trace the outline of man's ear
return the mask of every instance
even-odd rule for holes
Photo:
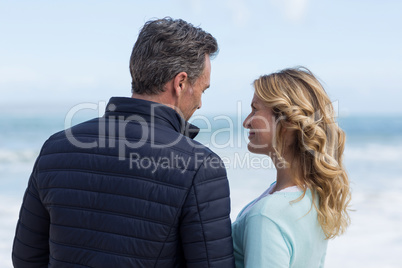
[[[185,72],[180,72],[175,76],[173,81],[174,91],[177,96],[180,96],[183,91],[187,85],[188,77],[187,73]]]

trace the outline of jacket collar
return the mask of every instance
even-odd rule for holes
[[[196,137],[199,132],[199,128],[191,124],[184,119],[173,109],[165,105],[158,103],[134,98],[122,97],[112,97],[107,105],[104,117],[115,116],[123,116],[125,120],[129,117],[134,115],[139,116],[147,122],[154,122],[155,124],[159,124],[167,126],[184,135],[192,139]]]

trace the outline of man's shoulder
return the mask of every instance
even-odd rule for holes
[[[56,142],[60,142],[62,143],[64,139],[65,141],[71,143],[75,136],[81,136],[94,137],[98,137],[99,135],[99,122],[98,122],[100,118],[94,118],[87,121],[78,124],[73,126],[66,127],[66,129],[61,130],[53,134],[48,138],[44,144],[44,147],[49,146],[49,144]]]
[[[212,163],[213,167],[217,163],[221,164],[222,160],[218,155],[209,148],[201,143],[174,130],[164,126],[157,126],[153,129],[142,132],[140,126],[127,126],[124,128],[112,125],[103,118],[95,118],[58,132],[50,136],[43,146],[44,152],[51,152],[66,148],[70,148],[69,150],[98,150],[106,151],[110,145],[113,150],[124,150],[126,152],[134,150],[143,154],[162,155],[166,154],[170,156],[173,153],[185,158],[190,158],[199,163]],[[112,127],[116,127],[115,131]]]

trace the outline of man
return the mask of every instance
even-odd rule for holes
[[[35,164],[24,198],[17,227],[12,256],[14,267],[143,267],[234,267],[229,214],[230,210],[229,189],[225,170],[219,157],[210,150],[193,140],[199,129],[186,122],[197,109],[201,107],[201,94],[209,87],[211,70],[210,57],[217,53],[218,47],[214,37],[184,21],[167,18],[146,22],[134,46],[130,61],[133,98],[111,97],[104,117],[91,120],[51,136],[45,143]]]

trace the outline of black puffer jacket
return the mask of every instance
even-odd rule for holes
[[[91,120],[54,135],[46,141],[36,162],[22,205],[13,248],[13,262],[15,267],[164,267],[234,267],[230,221],[229,214],[230,210],[229,189],[225,170],[219,157],[210,150],[191,139],[199,132],[196,128],[186,122],[171,108],[151,102],[129,98],[111,98],[104,117]]]

